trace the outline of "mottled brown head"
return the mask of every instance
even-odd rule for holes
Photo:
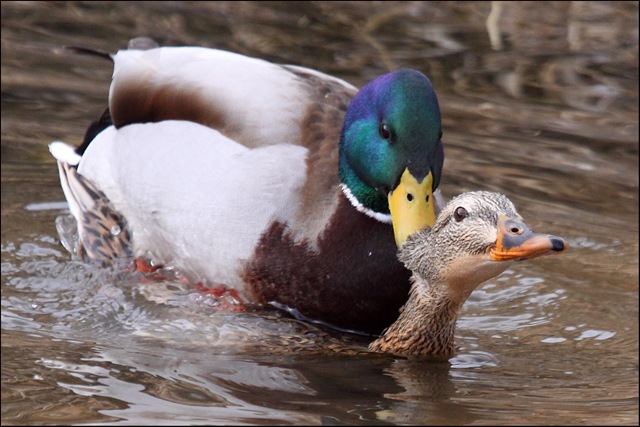
[[[482,282],[496,276],[506,269],[511,261],[518,261],[561,252],[567,247],[566,241],[558,237],[536,233],[527,227],[511,202],[501,194],[489,192],[469,192],[452,199],[439,214],[432,228],[427,228],[412,234],[399,250],[399,258],[412,273],[412,285],[408,301],[404,306],[397,321],[388,328],[382,336],[369,345],[369,351],[384,352],[405,356],[419,356],[446,360],[454,354],[454,338],[455,326],[460,309],[471,292]]]
[[[500,193],[478,191],[464,193],[451,200],[441,212],[432,228],[423,230],[412,235],[399,251],[399,258],[414,274],[416,278],[434,285],[447,287],[450,295],[454,300],[461,299],[460,303],[481,283],[501,273],[510,265],[510,261],[519,261],[562,252],[568,244],[560,237],[533,232],[524,222],[509,199]]]

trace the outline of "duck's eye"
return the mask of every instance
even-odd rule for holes
[[[463,207],[459,207],[454,210],[453,216],[457,223],[461,221],[468,216],[468,214],[467,210]]]
[[[391,138],[391,130],[389,126],[385,123],[381,123],[379,127],[379,133],[382,138],[386,140],[390,140]]]

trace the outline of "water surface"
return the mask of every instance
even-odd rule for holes
[[[205,3],[183,2],[2,2],[2,424],[363,424],[523,425],[527,424],[638,425],[638,2],[221,2]],[[561,256],[520,264],[480,287],[465,305],[456,333],[457,355],[447,364],[431,364],[383,355],[334,355],[324,352],[318,329],[276,313],[232,313],[218,310],[205,296],[175,280],[153,286],[136,276],[97,271],[72,260],[57,238],[54,220],[67,212],[54,163],[46,147],[53,139],[79,144],[86,128],[105,108],[111,69],[109,62],[64,52],[64,45],[79,45],[112,53],[140,34],[153,37],[163,45],[198,45],[228,49],[274,61],[316,68],[360,85],[377,75],[398,67],[414,67],[428,74],[436,88],[442,108],[446,157],[442,188],[447,198],[466,190],[496,190],[508,195],[531,226],[567,238],[572,248]],[[347,347],[361,348],[362,338],[334,334]]]

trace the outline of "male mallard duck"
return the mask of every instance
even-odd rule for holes
[[[426,228],[413,234],[399,250],[398,257],[412,273],[410,296],[403,308],[398,319],[377,339],[368,346],[370,351],[391,353],[404,356],[427,356],[446,359],[453,355],[455,326],[460,308],[474,289],[483,282],[500,274],[514,262],[561,252],[568,246],[562,238],[533,232],[524,222],[509,199],[498,193],[480,191],[465,193],[452,199],[440,213],[432,228]]]
[[[80,252],[86,258],[106,262],[118,258],[123,245],[108,246],[110,237],[98,237],[110,231],[112,222],[125,221],[133,256],[176,268],[192,280],[224,285],[239,292],[246,301],[262,304],[272,303],[305,318],[318,320],[337,327],[376,333],[394,321],[408,294],[410,272],[396,259],[396,250],[413,231],[432,224],[443,202],[438,188],[444,158],[438,100],[429,79],[417,70],[400,69],[378,77],[360,89],[334,77],[300,66],[280,65],[226,51],[195,47],[164,47],[145,50],[127,49],[113,55],[114,71],[109,94],[109,112],[113,123],[75,153],[54,142],[51,151],[62,164],[77,165],[77,173],[94,186],[90,193],[68,187],[68,168],[61,167],[61,180],[73,214],[80,223]],[[111,216],[102,225],[96,224],[107,211],[94,212],[88,217],[79,214],[96,205],[85,198],[75,199],[81,193],[86,197],[98,197]]]

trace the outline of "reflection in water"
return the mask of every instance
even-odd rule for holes
[[[638,424],[638,2],[370,2],[365,6],[356,2],[79,3],[2,2],[2,424],[106,423],[265,424],[472,424]],[[379,355],[330,356],[315,347],[293,353],[273,351],[289,339],[298,347],[310,345],[323,332],[275,313],[221,313],[176,282],[153,288],[134,275],[115,278],[70,260],[57,239],[53,220],[63,212],[57,172],[45,146],[57,138],[78,144],[88,123],[103,111],[112,67],[93,58],[64,54],[61,46],[80,45],[113,52],[138,35],[152,36],[164,45],[211,45],[271,60],[314,67],[359,85],[393,67],[414,67],[428,74],[437,90],[443,112],[446,161],[442,187],[447,198],[466,190],[492,190],[507,193],[527,221],[570,239],[571,249],[563,258],[520,265],[478,289],[464,307],[456,338],[460,350],[449,364],[431,364]],[[363,346],[359,337],[332,336],[354,349]]]

